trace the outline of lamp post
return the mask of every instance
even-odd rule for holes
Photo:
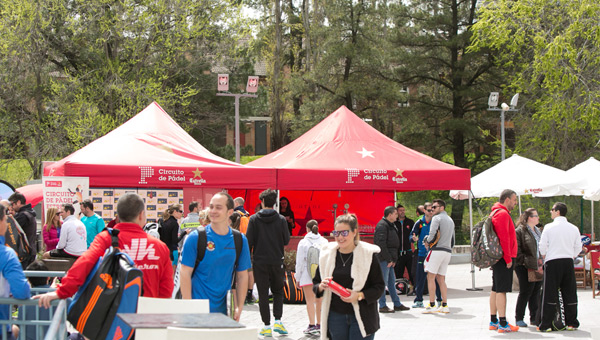
[[[218,91],[217,96],[234,97],[235,99],[234,103],[235,109],[235,162],[240,164],[240,143],[239,120],[239,99],[243,97],[254,98],[259,97],[255,94],[249,94],[252,93],[256,93],[258,89],[258,83],[259,81],[258,76],[249,76],[248,79],[246,89],[246,93],[237,94],[233,94],[228,92],[229,86],[229,74],[218,74]]]
[[[515,112],[519,110],[516,108],[518,101],[519,97],[519,93],[515,94],[511,99],[510,106],[506,103],[502,103],[500,108],[498,108],[499,92],[491,92],[488,101],[488,111],[501,111],[501,160],[504,161],[505,159],[505,112]]]

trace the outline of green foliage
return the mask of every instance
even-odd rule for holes
[[[26,185],[27,180],[32,179],[33,172],[29,164],[26,160],[19,159],[15,160],[8,160],[4,159],[0,161],[0,178],[14,186],[16,188]]]
[[[597,143],[600,137],[600,27],[597,20],[600,15],[600,4],[593,0],[559,2],[547,0],[512,1],[503,0],[486,3],[481,10],[481,19],[474,27],[473,50],[492,50],[497,64],[503,68],[507,82],[506,91],[521,92],[520,106],[522,110],[514,116],[517,138],[517,153],[566,169],[571,167],[593,154],[598,155]]]

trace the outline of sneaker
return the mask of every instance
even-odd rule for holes
[[[307,334],[311,334],[311,332],[314,328],[316,326],[312,325],[309,325],[308,328],[303,331],[303,333],[309,335]]]
[[[577,327],[571,326],[566,326],[565,330],[570,331],[574,331],[578,329]]]
[[[526,324],[523,320],[519,320],[516,322],[516,326],[523,327],[528,327],[527,322]]]
[[[395,312],[394,309],[392,309],[386,306],[379,308],[379,312],[382,313],[393,313]]]
[[[405,305],[402,305],[398,306],[394,306],[394,311],[405,311],[410,310],[410,307],[404,306]]]
[[[424,309],[423,314],[430,314],[439,312],[439,308],[436,306],[432,307],[431,305],[427,305],[425,308],[425,311]]]
[[[263,327],[259,334],[260,335],[264,337],[272,337],[272,331],[271,327]]]
[[[552,328],[542,329],[541,329],[538,327],[536,327],[536,330],[542,332],[551,332],[552,330]]]
[[[276,320],[274,324],[273,330],[278,333],[284,335],[288,334],[288,332],[286,328],[285,328],[281,322],[281,321]]]
[[[494,322],[490,321],[489,326],[489,330],[494,330],[494,331],[498,330],[499,326],[499,322]]]
[[[508,322],[506,326],[504,326],[498,325],[498,333],[504,333],[513,332],[517,332],[519,329],[519,327],[517,326],[510,325]]]
[[[446,314],[450,312],[449,308],[446,304],[446,306],[442,306],[438,308],[438,310],[440,313],[444,313]]]
[[[412,308],[425,308],[425,307],[422,301],[416,301],[412,306]]]
[[[318,325],[315,325],[310,333],[312,335],[319,336],[320,334],[320,324],[316,324]]]

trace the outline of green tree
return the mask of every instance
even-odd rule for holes
[[[39,164],[42,159],[54,159],[83,146],[116,127],[153,101],[158,101],[185,129],[209,132],[223,120],[219,107],[225,104],[214,99],[216,76],[210,73],[211,67],[220,61],[223,51],[228,55],[231,50],[222,46],[234,46],[233,42],[240,32],[235,19],[240,8],[231,1],[209,1],[175,0],[110,2],[101,0],[83,1],[49,0],[35,1],[7,0],[0,6],[0,56],[3,69],[0,81],[9,85],[0,92],[0,108],[4,122],[13,128],[2,132],[3,141],[20,141],[6,145],[2,155],[27,158],[32,164],[35,177],[39,177]]]
[[[520,111],[514,118],[517,138],[516,151],[524,155],[567,170],[587,157],[600,155],[598,147],[600,138],[600,26],[597,21],[600,16],[600,3],[594,0],[568,1],[535,0],[521,1],[500,0],[486,3],[481,9],[480,20],[473,28],[473,50],[493,50],[495,61],[504,71],[503,78],[507,80],[506,92],[521,92]]]
[[[396,137],[401,143],[463,168],[471,168],[474,175],[482,169],[478,169],[495,150],[489,147],[486,131],[494,127],[496,119],[485,112],[486,102],[490,89],[494,88],[494,66],[492,58],[485,50],[475,51],[469,50],[472,33],[471,29],[477,20],[478,0],[462,1],[413,0],[394,4],[391,8],[395,20],[390,40],[394,47],[392,75],[382,74],[382,76],[408,88],[410,109],[404,116],[405,121]],[[464,201],[454,201],[451,216],[459,227],[462,223]]]

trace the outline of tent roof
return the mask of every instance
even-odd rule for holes
[[[594,200],[600,200],[600,162],[593,157],[590,157],[589,159],[566,171],[569,178],[573,180],[583,180],[582,184],[578,189],[580,190],[574,190],[573,194],[583,195],[585,199]]]
[[[141,112],[114,130],[61,160],[44,169],[45,176],[81,176],[90,177],[90,187],[158,187],[175,188],[189,186],[236,188],[264,188],[274,185],[275,172],[270,169],[259,169],[238,164],[214,155],[196,141],[171,118],[157,103],[153,102]]]
[[[263,167],[270,167],[278,169],[277,187],[280,189],[295,190],[394,190],[399,191],[465,189],[470,188],[470,170],[460,168],[440,161],[403,146],[376,130],[344,106],[342,106],[306,133],[282,148],[248,164]]]
[[[512,189],[519,195],[530,195],[547,197],[549,196],[570,195],[576,184],[568,178],[565,171],[514,154],[514,155],[479,174],[475,176],[471,179],[473,197],[477,198],[486,197],[499,197],[501,193],[504,189]],[[464,190],[452,190],[449,195],[455,199],[464,199],[468,198],[468,192]]]

